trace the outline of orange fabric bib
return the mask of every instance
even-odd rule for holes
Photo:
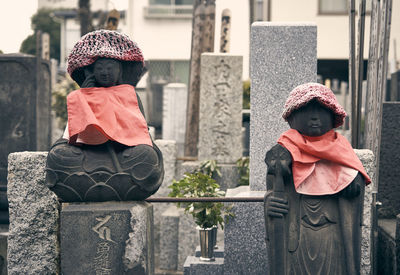
[[[76,143],[77,139],[86,144],[99,144],[100,136],[105,136],[104,141],[112,140],[128,146],[135,146],[141,144],[146,144],[152,146],[152,142],[148,130],[146,121],[139,108],[138,104],[138,100],[133,86],[125,84],[106,88],[102,87],[84,88],[71,92],[67,98],[68,124],[69,143]]]
[[[321,136],[316,137],[312,137],[301,135],[297,130],[291,129],[281,135],[277,142],[290,151],[292,158],[292,167],[293,179],[296,190],[301,190],[300,186],[305,180],[308,184],[317,185],[321,179],[321,172],[315,173],[314,169],[320,169],[317,167],[324,167],[321,169],[332,169],[333,173],[330,173],[329,183],[331,190],[327,191],[322,190],[319,186],[309,186],[307,191],[300,193],[314,195],[326,195],[339,192],[352,182],[351,176],[344,176],[340,173],[348,171],[349,168],[356,170],[362,174],[368,185],[371,181],[368,175],[367,175],[363,166],[346,138],[332,130]],[[314,181],[308,179],[313,173],[318,175]]]

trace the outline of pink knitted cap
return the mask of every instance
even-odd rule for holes
[[[103,57],[115,59],[123,61],[134,61],[143,63],[144,59],[141,51],[135,42],[134,42],[126,35],[115,31],[105,30],[98,30],[85,34],[75,45],[68,58],[68,66],[67,71],[75,81],[78,76],[73,74],[76,70],[94,63],[98,58]]]
[[[347,114],[343,108],[338,102],[332,90],[325,86],[321,84],[317,83],[306,83],[296,87],[291,91],[287,100],[284,107],[284,111],[282,116],[287,122],[287,119],[294,110],[296,110],[310,102],[311,100],[315,99],[322,105],[329,109],[334,113],[335,118],[334,125],[334,129],[342,125]]]

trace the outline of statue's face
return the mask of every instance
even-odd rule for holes
[[[306,105],[296,110],[288,117],[288,121],[291,128],[296,130],[300,133],[307,136],[320,136],[324,134],[333,129],[334,121],[334,115],[332,111],[323,106],[316,100],[312,100]]]
[[[94,63],[93,72],[98,86],[103,87],[109,87],[117,85],[120,77],[121,71],[121,65],[119,61],[113,59],[105,58],[100,58]]]

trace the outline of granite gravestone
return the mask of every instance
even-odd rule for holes
[[[400,189],[397,183],[400,176],[400,170],[398,166],[400,162],[400,102],[383,102],[382,118],[381,141],[380,151],[379,172],[378,199],[383,204],[378,209],[379,218],[389,218],[394,219],[400,212],[400,200],[398,199],[400,195]]]
[[[45,165],[47,156],[47,152],[19,152],[15,153],[11,153],[8,158],[8,194],[10,218],[10,229],[8,239],[8,249],[7,253],[8,263],[8,274],[57,274],[59,270],[59,203],[55,194],[49,190],[45,184]]]
[[[163,94],[162,122],[162,138],[165,140],[176,140],[177,152],[178,156],[184,156],[184,144],[186,124],[187,91],[187,85],[180,83],[171,83],[163,87]]]
[[[250,190],[265,190],[265,180],[266,172],[263,166],[266,150],[274,145],[280,134],[289,128],[280,116],[286,99],[290,91],[299,84],[316,81],[317,75],[317,28],[315,24],[299,23],[287,23],[257,22],[252,24],[250,60],[251,66],[251,86],[250,147]]]
[[[242,155],[242,97],[242,57],[226,54],[203,53],[201,56],[201,78],[200,93],[199,136],[198,157],[200,161],[212,159],[218,161],[218,163],[235,163]]]
[[[5,194],[7,179],[7,157],[9,153],[28,150],[48,150],[51,142],[51,71],[50,62],[28,55],[13,54],[11,55],[0,55],[0,133],[0,197]],[[7,211],[7,203],[4,198],[0,202],[0,223],[8,223]]]
[[[77,204],[63,204],[60,220],[61,273],[66,274],[136,274],[154,274],[154,254],[152,242],[153,238],[153,219],[152,206],[144,202],[103,202],[105,203]]]

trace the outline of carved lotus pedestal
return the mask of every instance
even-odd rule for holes
[[[111,141],[105,143],[100,145],[84,145],[77,146],[68,144],[66,139],[60,139],[53,146],[50,151],[47,159],[46,172],[46,184],[63,202],[116,201],[143,200],[156,192],[162,183],[164,172],[162,155],[157,146],[153,142],[153,146],[141,145],[130,147]]]

